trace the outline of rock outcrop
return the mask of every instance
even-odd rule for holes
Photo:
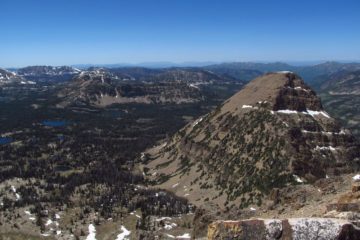
[[[217,221],[209,225],[208,230],[208,240],[223,240],[227,239],[248,240],[306,240],[331,240],[360,239],[360,229],[355,226],[350,222],[343,220],[328,218],[291,218],[287,219],[258,219],[238,221]]]

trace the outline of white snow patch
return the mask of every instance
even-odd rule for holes
[[[294,73],[290,71],[277,71],[277,73],[285,74],[290,73]]]
[[[55,218],[58,219],[60,219],[60,215],[59,214],[55,214]]]
[[[305,182],[298,176],[294,174],[293,176],[296,182],[301,183]]]
[[[171,223],[169,224],[165,224],[164,229],[169,230],[170,230],[175,227],[177,227],[177,224],[175,223]]]
[[[47,226],[53,223],[54,222],[50,219],[49,218],[45,224]]]
[[[86,238],[86,240],[96,240],[96,229],[94,225],[92,224],[91,223],[88,227],[89,234],[88,235]]]
[[[60,235],[61,234],[61,230],[57,230],[56,233],[56,235]]]
[[[171,238],[175,238],[175,236],[174,235],[166,234],[167,237]]]
[[[327,150],[334,151],[337,149],[331,146],[325,146],[319,147],[321,146],[316,146],[315,150]]]
[[[199,87],[194,84],[189,84],[189,86],[194,88],[199,89]]]
[[[324,111],[315,111],[306,109],[308,110],[301,112],[295,110],[283,109],[284,110],[279,110],[275,112],[289,114],[296,114],[301,113],[305,114],[310,115],[313,117],[317,115],[322,115],[327,118],[331,118],[328,113],[327,113]]]
[[[160,221],[166,220],[170,220],[173,218],[169,217],[162,217],[155,220],[155,221],[159,222]]]
[[[190,239],[191,237],[189,233],[184,233],[183,235],[177,236],[176,237],[176,238],[183,239]]]
[[[309,90],[307,89],[305,89],[301,87],[296,87],[293,89],[299,90],[306,91],[304,92],[309,92]]]
[[[16,201],[17,201],[22,197],[16,192],[16,188],[13,186],[11,186],[11,188],[13,192],[14,194],[15,192]]]
[[[250,207],[251,212],[252,211],[256,211],[256,209],[252,207]]]
[[[180,183],[175,183],[177,184],[172,185],[172,188],[174,188],[178,186],[179,184]]]
[[[195,126],[203,120],[203,117],[200,118],[193,123],[193,128]]]
[[[26,213],[24,214],[31,215],[31,212],[27,210],[23,211]]]
[[[327,118],[331,118],[330,117],[325,111],[317,111],[307,110],[307,113],[312,116],[318,115],[320,114]]]
[[[138,218],[141,218],[141,216],[136,214],[135,216]]]
[[[118,234],[116,240],[123,240],[128,239],[127,236],[129,236],[131,232],[132,231],[127,230],[122,224],[121,229],[122,233]]]
[[[298,111],[285,109],[286,110],[279,110],[276,112],[287,114],[295,114],[300,113]]]
[[[29,220],[34,221],[37,219],[34,217],[29,217]]]
[[[253,108],[253,106],[249,105],[242,105],[242,108]]]
[[[360,174],[358,174],[352,177],[353,181],[360,181]]]

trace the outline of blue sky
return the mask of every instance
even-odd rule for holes
[[[327,60],[360,60],[360,0],[354,0],[295,0],[236,0],[131,0],[126,1],[115,0],[1,0],[0,9],[1,36],[0,41],[0,67],[15,67],[40,64],[55,65],[89,63],[98,64],[154,62],[167,61],[176,62],[199,61],[304,61]]]

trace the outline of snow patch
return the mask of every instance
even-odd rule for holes
[[[327,150],[334,151],[337,149],[331,146],[325,146],[319,147],[321,146],[316,146],[315,150]]]
[[[301,183],[305,182],[298,176],[294,174],[293,176],[296,182]]]
[[[322,115],[327,118],[331,118],[330,117],[326,112],[322,111],[317,111],[307,110],[307,113],[312,116],[319,115],[321,114]]]
[[[203,120],[203,117],[200,118],[193,123],[193,127],[194,127]]]
[[[285,109],[286,110],[280,110],[276,111],[279,113],[290,114],[295,114],[300,113],[298,111]]]
[[[175,183],[177,184],[172,185],[172,188],[174,188],[178,186],[179,184],[180,183]]]
[[[321,115],[327,118],[331,118],[328,113],[327,113],[324,111],[315,111],[306,109],[308,110],[301,112],[295,110],[283,109],[284,110],[279,110],[275,112],[287,114],[297,114],[302,113],[307,115],[311,115],[313,117],[317,115]]]
[[[45,224],[47,226],[53,223],[54,222],[50,219],[49,218]]]
[[[11,186],[11,190],[12,190],[14,194],[15,192],[16,201],[20,200],[21,196],[16,192],[16,188],[13,186]]]
[[[121,229],[122,233],[118,234],[116,240],[121,240],[130,239],[126,237],[130,235],[131,231],[127,230],[122,224]]]
[[[96,229],[94,225],[92,224],[91,223],[88,227],[89,234],[88,235],[86,239],[87,240],[96,240]]]
[[[245,108],[253,108],[253,106],[249,105],[242,105],[243,110]]]
[[[290,71],[277,71],[277,73],[285,74],[290,73],[294,73]]]
[[[355,182],[360,181],[360,174],[358,174],[352,177],[353,181],[357,181]]]
[[[169,224],[165,224],[164,229],[169,230],[174,229],[172,228],[177,227],[177,224],[175,223],[171,223]]]
[[[183,235],[177,236],[176,237],[176,238],[181,239],[190,239],[191,237],[192,236],[188,233],[184,233]]]
[[[194,84],[189,84],[189,88],[190,87],[198,89],[200,88]]]
[[[159,222],[160,221],[169,220],[173,219],[170,217],[162,217],[155,220],[155,221]]]

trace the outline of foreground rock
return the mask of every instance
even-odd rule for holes
[[[310,240],[314,239],[321,240],[329,240],[334,239],[338,240],[347,239],[360,239],[360,229],[358,228],[348,221],[330,218],[291,218],[282,220],[274,219],[260,219],[237,221],[217,221],[209,225],[208,230],[208,240],[217,239],[236,239],[240,240],[244,239],[261,240],[267,239],[268,240],[278,239],[287,240],[299,240],[303,239]]]

